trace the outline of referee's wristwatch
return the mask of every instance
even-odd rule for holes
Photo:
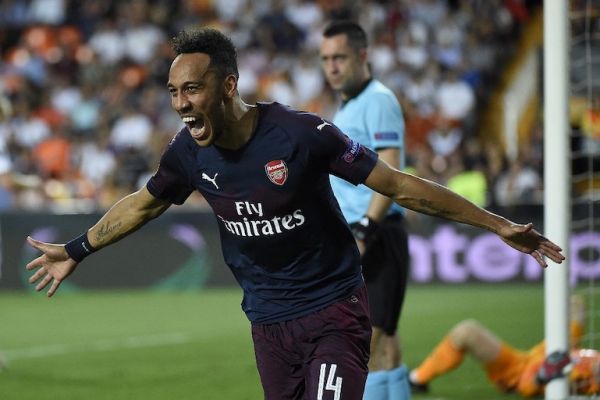
[[[376,221],[365,215],[358,221],[349,225],[356,240],[359,240],[368,243],[372,241],[379,226],[379,225]]]

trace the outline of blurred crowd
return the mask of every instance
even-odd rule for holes
[[[339,102],[325,83],[318,54],[322,28],[331,18],[357,19],[369,33],[372,74],[396,92],[405,113],[409,170],[448,186],[481,205],[510,204],[533,200],[541,188],[541,127],[531,133],[531,142],[518,162],[508,163],[500,152],[484,152],[480,132],[481,112],[487,105],[505,63],[511,58],[521,31],[541,1],[511,0],[371,0],[226,0],[105,0],[3,0],[0,4],[0,209],[51,210],[62,212],[83,212],[107,208],[122,196],[141,187],[153,172],[166,143],[183,125],[171,107],[165,83],[173,56],[169,41],[179,30],[196,25],[217,27],[229,34],[238,50],[240,76],[239,89],[243,99],[249,102],[272,100],[331,117]],[[202,197],[196,193],[186,205],[204,207]]]

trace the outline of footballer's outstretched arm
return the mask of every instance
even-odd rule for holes
[[[145,187],[127,196],[116,203],[92,228],[87,231],[87,238],[92,247],[96,250],[111,244],[133,232],[168,209],[171,203],[155,198]],[[36,290],[40,291],[52,282],[47,294],[50,297],[55,293],[61,282],[73,272],[79,263],[69,256],[63,244],[43,243],[28,236],[27,242],[43,254],[25,265],[27,270],[38,269],[29,279],[30,284],[37,283]]]
[[[159,199],[150,194],[145,186],[142,189],[125,197],[116,203],[88,232],[88,236],[90,243],[95,249],[99,249],[115,242],[135,231],[149,221],[157,217],[168,209],[171,203]]]
[[[436,216],[486,229],[499,235],[503,241],[518,250],[532,255],[542,267],[546,267],[545,256],[558,263],[564,260],[561,248],[537,232],[530,223],[524,225],[515,223],[483,209],[439,184],[396,170],[379,159],[377,164],[364,183],[372,189],[391,198],[402,206],[426,214]]]

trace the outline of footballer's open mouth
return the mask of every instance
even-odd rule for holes
[[[204,119],[201,117],[190,116],[182,117],[182,120],[188,128],[190,132],[192,137],[197,140],[205,140],[209,133],[206,128]]]
[[[190,130],[190,132],[193,128],[197,129],[201,129],[204,125],[204,121],[203,119],[199,117],[190,116],[186,116],[182,118],[182,120]]]

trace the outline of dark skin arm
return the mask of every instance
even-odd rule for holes
[[[157,217],[169,208],[171,203],[158,199],[151,195],[145,187],[127,196],[116,203],[93,227],[88,230],[88,239],[94,248],[99,249],[109,245],[132,233],[149,221]],[[27,270],[37,270],[29,279],[30,284],[38,282],[35,290],[40,291],[52,282],[47,294],[49,298],[55,293],[62,281],[74,271],[78,263],[69,257],[63,244],[44,243],[28,237],[27,242],[43,254],[25,265]]]
[[[561,263],[564,259],[561,248],[535,230],[532,223],[520,224],[510,221],[503,217],[487,211],[440,185],[394,169],[380,159],[377,164],[365,182],[367,186],[376,191],[391,198],[403,207],[422,213],[447,219],[467,224],[488,230],[500,236],[503,241],[512,247],[520,251],[531,255],[543,267],[547,266],[544,256],[557,263]]]

